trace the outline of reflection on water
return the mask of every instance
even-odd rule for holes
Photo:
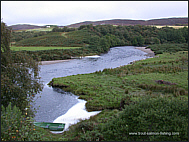
[[[139,60],[147,58],[146,53],[140,50],[138,50],[131,46],[125,46],[123,47],[117,47],[111,48],[109,52],[105,54],[97,55],[93,56],[89,56],[79,59],[67,60],[69,61],[46,65],[41,65],[41,69],[40,74],[39,74],[45,85],[41,94],[37,94],[36,97],[42,96],[40,97],[42,98],[38,98],[35,103],[34,106],[36,109],[39,105],[40,106],[36,114],[35,119],[36,121],[40,121],[51,122],[60,120],[60,116],[65,119],[66,116],[70,116],[68,117],[69,119],[72,112],[73,111],[67,111],[75,105],[81,106],[80,111],[82,112],[79,114],[86,114],[86,117],[88,117],[87,113],[83,111],[84,102],[81,102],[81,100],[78,100],[78,96],[68,92],[65,92],[60,89],[50,87],[47,85],[53,78],[62,77],[79,74],[91,73],[97,71],[102,70],[106,68],[115,68],[124,65],[126,65],[135,60]],[[65,116],[63,115],[66,114]],[[75,118],[70,118],[73,119]]]

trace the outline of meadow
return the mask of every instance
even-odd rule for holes
[[[178,29],[186,27],[188,28],[188,26],[171,26],[167,25],[168,28],[169,27],[171,27],[175,29]],[[155,25],[155,27],[160,28],[167,27],[166,26],[160,26],[156,25],[158,26]],[[154,26],[153,24],[152,26]]]
[[[28,51],[32,51],[45,50],[61,49],[77,49],[82,47],[19,47],[13,46],[12,45],[11,50],[16,51],[20,51],[24,50]]]
[[[28,29],[24,30],[26,29],[22,30],[15,30],[15,32],[19,32],[28,31],[33,31],[37,32],[44,31],[53,31],[51,30],[55,27],[51,27],[49,28],[40,28],[32,29]]]

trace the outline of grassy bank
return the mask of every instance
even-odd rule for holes
[[[88,100],[86,106],[89,111],[93,110],[114,109],[114,108],[119,109],[121,100],[124,99],[127,94],[131,94],[135,95],[140,94],[144,94],[148,91],[152,91],[157,94],[161,93],[165,94],[172,96],[176,95],[181,90],[183,90],[184,94],[187,95],[188,85],[187,74],[188,76],[188,67],[187,63],[188,58],[187,56],[187,52],[179,52],[174,54],[164,53],[166,54],[161,55],[157,58],[149,59],[142,61],[137,62],[132,65],[123,66],[119,68],[113,69],[104,69],[103,71],[99,71],[95,73],[69,76],[69,77],[54,78],[51,83],[53,87],[60,87],[66,91],[70,91],[77,95],[82,99]],[[176,85],[171,85],[159,84],[154,80],[163,80],[168,81],[172,83],[176,83]]]
[[[102,112],[96,116],[92,117],[90,120],[86,120],[70,127],[70,131],[64,133],[61,136],[67,140],[113,140],[123,140],[121,141],[136,140],[188,140],[188,63],[188,51],[181,51],[174,53],[167,53],[161,54],[157,57],[135,62],[134,64],[112,69],[104,69],[104,70],[89,74],[76,75],[59,78],[54,78],[50,83],[52,86],[61,88],[66,91],[70,91],[79,96],[79,98],[87,100],[86,107],[88,111],[97,110],[102,110]],[[149,132],[156,132],[156,135],[151,133]],[[159,132],[161,132],[168,132],[165,134]],[[145,134],[144,132],[149,133],[149,135]]]

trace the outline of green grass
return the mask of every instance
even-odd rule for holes
[[[40,28],[32,29],[18,30],[13,30],[16,32],[29,31],[33,31],[37,32],[44,31],[52,31],[53,27],[51,28]]]
[[[12,45],[11,50],[16,51],[24,50],[31,51],[44,50],[60,49],[77,49],[82,47],[19,47],[13,46]]]

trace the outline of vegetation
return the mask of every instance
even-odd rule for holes
[[[25,50],[19,51],[28,55],[37,61],[41,61],[58,60],[71,59],[71,57],[77,57],[82,56],[93,55],[100,54],[100,52],[91,51],[90,49],[86,47],[85,48],[73,47],[69,47],[71,48],[67,47],[68,48],[70,49],[65,49],[66,48],[62,47],[63,49],[55,49],[43,50],[27,51],[23,51]],[[12,53],[14,54],[13,55],[17,52],[16,51]],[[53,47],[48,47],[51,48]],[[35,47],[34,48],[35,50]]]
[[[148,46],[147,48],[149,48],[153,51],[154,51],[155,54],[161,54],[165,52],[172,53],[170,54],[180,51],[188,51],[188,44],[186,43],[182,44],[157,44]]]
[[[82,47],[83,45],[83,43],[81,41],[70,38],[67,38],[63,36],[59,33],[53,32],[54,33],[49,33],[49,34],[37,37],[29,38],[22,40],[16,43],[15,46],[57,46],[61,47],[59,46],[74,47],[79,47],[77,46]]]
[[[24,31],[20,31],[22,32],[14,31],[11,33],[11,42],[16,42],[20,41],[24,39],[36,37],[44,35],[45,35],[49,32],[43,31],[38,32],[30,31],[26,31],[28,30]]]
[[[88,111],[97,110],[102,110],[102,112],[88,120],[82,121],[75,125],[71,126],[69,131],[65,133],[61,136],[68,139],[66,140],[82,141],[86,140],[91,141],[103,140],[108,141],[157,141],[161,140],[168,141],[178,140],[176,141],[188,140],[188,52],[181,51],[174,53],[168,53],[158,54],[159,57],[146,59],[147,60],[138,61],[131,65],[128,65],[113,69],[106,69],[89,74],[76,75],[58,78],[54,78],[49,84],[55,87],[63,88],[66,91],[70,91],[80,96],[79,98],[87,100],[86,107]],[[169,84],[158,84],[156,80],[164,80],[171,83]],[[171,85],[172,83],[176,85]]]
[[[13,54],[9,47],[10,43],[10,29],[8,29],[5,23],[1,21],[1,133],[1,140],[7,141],[12,140],[36,140],[33,138],[39,137],[37,133],[33,133],[33,126],[31,118],[34,115],[30,108],[30,104],[35,96],[35,94],[39,93],[42,89],[42,85],[39,79],[38,72],[39,70],[38,63],[29,56],[28,57],[25,53],[17,52]]]

